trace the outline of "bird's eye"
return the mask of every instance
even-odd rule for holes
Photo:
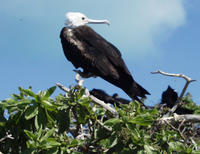
[[[82,20],[85,20],[85,17],[82,17]]]

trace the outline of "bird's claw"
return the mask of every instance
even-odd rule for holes
[[[82,72],[79,70],[72,70],[77,73],[83,78],[88,78],[92,77],[96,78],[97,76],[92,73],[87,73],[87,74],[83,72]]]

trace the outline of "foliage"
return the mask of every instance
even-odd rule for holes
[[[120,108],[115,106],[116,111],[119,113],[119,118],[113,118],[111,113],[92,102],[91,97],[84,97],[85,89],[79,86],[71,87],[69,92],[64,95],[60,94],[53,99],[50,97],[57,87],[55,86],[48,89],[44,92],[39,91],[36,95],[31,89],[33,88],[25,89],[19,87],[20,94],[11,94],[12,98],[6,99],[0,102],[0,152],[5,153],[18,154],[16,153],[29,154],[43,153],[50,154],[65,154],[69,153],[73,154],[84,153],[136,153],[140,154],[144,153],[153,154],[157,154],[161,153],[165,154],[169,154],[174,152],[179,153],[200,153],[198,150],[195,150],[195,144],[191,142],[187,143],[182,142],[182,137],[177,131],[172,129],[169,125],[161,126],[152,135],[152,129],[155,123],[155,120],[161,117],[162,113],[155,108],[148,111],[137,102],[131,102],[125,105],[121,105]],[[183,99],[184,105],[190,109],[194,109],[199,113],[199,107],[196,106],[190,97],[186,95]],[[189,130],[198,133],[198,125],[194,130],[194,125],[184,125]],[[8,111],[9,117],[6,119],[4,115],[5,111]],[[195,143],[199,144],[197,141],[198,136],[195,137]],[[183,135],[188,135],[188,133]]]

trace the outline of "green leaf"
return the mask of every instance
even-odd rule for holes
[[[35,141],[31,140],[28,140],[26,143],[28,148],[33,149],[37,149],[37,145],[36,145]]]
[[[39,103],[43,102],[42,101],[42,96],[38,94],[36,94],[35,96],[34,94],[35,101]]]
[[[35,126],[37,129],[38,130],[41,125],[44,130],[46,123],[46,116],[44,111],[43,108],[39,107],[38,110],[39,111],[37,115],[36,113],[35,120]]]
[[[18,95],[14,94],[10,94],[11,96],[12,97],[17,100],[21,99],[22,98]]]
[[[155,108],[148,111],[150,112],[148,113],[153,114],[158,114],[158,112],[157,108]]]
[[[57,147],[61,145],[61,143],[57,142],[56,139],[50,138],[49,138],[45,141],[47,141],[46,144],[46,146],[44,147],[49,148],[53,148]]]
[[[140,136],[139,131],[137,127],[134,127],[136,128],[132,130],[132,136],[131,136],[133,141],[137,141],[136,142],[139,140]]]
[[[68,145],[68,148],[77,146],[78,144],[78,140],[76,139],[72,141],[70,145]]]
[[[2,115],[0,113],[0,126],[1,124],[7,122],[6,118]],[[5,124],[3,124],[3,125],[4,125]]]
[[[106,126],[110,126],[110,127],[115,125],[121,122],[122,122],[122,120],[114,118],[113,118],[111,119],[110,119],[106,121],[105,121],[104,125]]]
[[[130,129],[130,130],[134,130],[136,128],[136,124],[130,123],[126,123],[126,127]]]
[[[51,111],[49,114],[48,110],[45,109],[46,115],[48,119],[50,122],[51,123],[52,123],[54,127],[55,123],[54,118],[53,120],[51,116],[49,115],[51,115]]]
[[[31,104],[32,102],[32,100],[30,99],[22,99],[24,100],[17,101],[15,102],[15,106],[20,106],[21,105],[25,106]]]
[[[151,154],[153,154],[153,150],[152,152],[153,149],[154,148],[148,145],[144,145],[144,149],[146,150],[146,153]]]
[[[115,106],[115,108],[117,111],[122,117],[125,116],[125,115],[122,109],[119,108]]]
[[[42,138],[41,140],[45,140],[49,138],[55,131],[55,128],[53,128],[47,132]]]
[[[87,107],[91,102],[92,101],[84,100],[81,99],[81,101],[78,101],[78,105],[79,104],[83,106],[86,106]]]
[[[128,123],[129,119],[129,117],[128,116],[124,116],[123,118],[122,116],[122,119],[124,123]]]
[[[32,91],[33,90],[27,89],[23,89],[22,91],[26,94],[32,97],[36,96],[35,95]]]
[[[143,126],[147,126],[151,125],[154,121],[153,117],[151,116],[147,113],[148,114],[139,115],[134,118],[134,119],[128,121],[131,123],[137,124]]]
[[[35,149],[31,149],[29,148],[27,149],[20,154],[34,154],[35,152],[34,153]]]
[[[48,140],[42,140],[40,144],[41,147],[46,147],[47,141]]]
[[[63,152],[59,152],[59,147],[54,147],[56,148],[52,148],[48,150],[45,154],[63,154]]]
[[[194,144],[192,145],[190,145],[188,149],[187,148],[186,153],[192,153],[193,150],[195,146]]]
[[[38,114],[38,108],[37,104],[32,105],[34,106],[30,106],[26,109],[25,113],[25,117],[27,121],[28,120],[32,118],[37,114]]]
[[[24,131],[29,138],[29,139],[34,140],[36,138],[34,134],[31,132],[27,130],[24,130]]]
[[[40,126],[39,130],[36,134],[36,138],[38,142],[42,134],[42,126]]]
[[[45,100],[49,98],[53,93],[56,89],[57,86],[54,86],[49,89],[47,89],[45,94],[43,98],[43,100]]]
[[[14,106],[8,109],[8,113],[11,114],[13,112],[17,111],[18,109],[18,107]]]
[[[69,112],[70,108],[67,108],[69,109],[59,111],[56,116],[56,123],[58,126],[58,134],[60,134],[69,129],[70,123],[71,122],[70,111]]]
[[[9,105],[13,105],[16,101],[16,100],[10,98],[8,98],[4,100],[6,100],[6,101]]]
[[[114,147],[118,142],[117,133],[114,131],[111,136],[110,139],[110,147]]]
[[[42,103],[44,106],[44,108],[50,111],[54,111],[56,108],[50,101],[44,100],[43,99]]]
[[[53,106],[49,101],[43,100],[42,103],[43,105],[52,107]]]
[[[85,116],[86,116],[85,112],[85,108],[84,107],[80,105],[79,108],[80,109],[79,120],[78,118],[79,123],[83,123],[85,120]]]
[[[85,92],[85,89],[81,89],[78,96],[77,95],[77,100],[78,100],[82,97]]]

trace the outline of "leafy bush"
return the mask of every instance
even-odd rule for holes
[[[146,153],[150,154],[158,153],[200,153],[198,149],[199,144],[198,141],[199,136],[198,131],[199,129],[197,123],[195,123],[195,129],[193,124],[185,122],[184,125],[178,125],[179,129],[175,130],[171,124],[158,124],[157,122],[163,113],[155,108],[148,111],[137,102],[131,102],[125,105],[121,105],[120,108],[115,106],[114,108],[119,114],[118,118],[114,116],[109,111],[96,104],[89,96],[85,96],[85,89],[79,86],[71,87],[68,93],[64,95],[60,94],[53,99],[50,97],[57,87],[55,86],[48,89],[44,92],[33,93],[32,88],[26,89],[19,87],[20,94],[11,94],[12,98],[6,99],[0,102],[0,152],[5,153],[18,154],[16,153],[29,154],[43,153],[50,154],[60,154],[71,153],[75,154],[82,153]],[[195,106],[190,97],[189,102],[184,104],[189,108],[195,108],[197,112],[200,107]],[[9,113],[9,118],[4,115],[5,111]],[[188,100],[186,95],[183,100]]]

